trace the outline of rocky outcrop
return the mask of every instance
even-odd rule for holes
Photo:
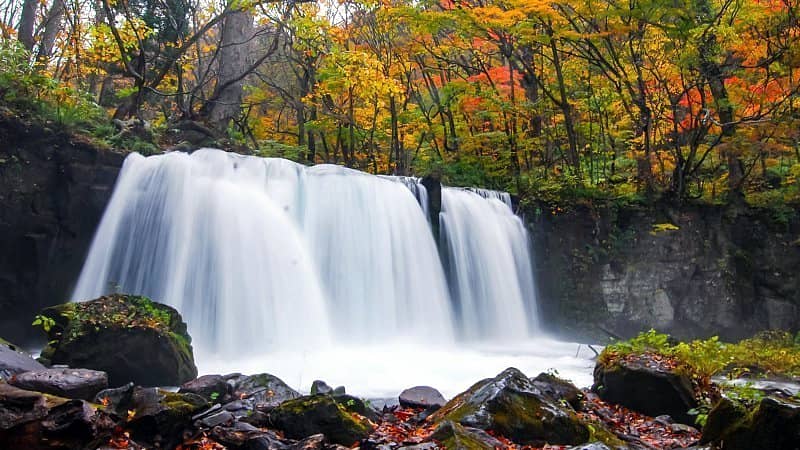
[[[532,229],[541,321],[555,333],[570,337],[581,336],[590,340],[606,340],[609,335],[629,337],[652,328],[684,340],[718,335],[723,340],[735,341],[767,329],[800,330],[800,274],[795,270],[800,264],[800,211],[789,209],[782,211],[686,204],[679,208],[664,203],[647,207],[610,205],[595,207],[578,205],[560,208],[527,202],[522,210]]]
[[[42,358],[52,363],[101,370],[107,373],[110,385],[117,386],[130,382],[146,386],[162,386],[179,385],[197,376],[197,370],[194,363],[191,341],[181,317],[176,310],[168,306],[156,303],[144,297],[121,295],[111,295],[87,302],[65,304],[45,309],[42,314],[52,321],[47,330],[49,344],[42,352]]]
[[[517,443],[538,446],[546,444],[581,444],[588,441],[591,433],[589,427],[579,419],[575,411],[570,407],[546,395],[529,379],[517,369],[509,368],[495,377],[478,382],[468,390],[454,398],[438,411],[426,419],[432,423],[450,421],[468,427],[495,432]]]
[[[34,316],[44,307],[67,301],[81,268],[95,230],[111,194],[118,173],[122,165],[124,155],[59,130],[57,126],[36,124],[20,119],[8,110],[0,112],[0,226],[0,285],[0,329],[6,339],[25,345],[37,337],[30,325]]]
[[[650,364],[652,360],[646,357],[639,359],[635,358],[619,359],[610,362],[597,364],[594,371],[594,383],[593,390],[605,401],[625,406],[633,410],[653,417],[667,415],[677,422],[685,424],[694,424],[695,418],[687,413],[697,406],[691,379],[675,370]]]

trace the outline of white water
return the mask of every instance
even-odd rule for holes
[[[322,165],[307,168],[286,160],[246,157],[204,148],[191,154],[173,153],[145,158],[135,153],[127,158],[91,249],[72,299],[90,299],[111,291],[142,294],[177,308],[188,324],[200,372],[270,372],[303,390],[314,378],[327,378],[330,384],[344,384],[362,395],[391,395],[412,384],[438,384],[443,391],[463,389],[478,379],[495,374],[511,365],[533,372],[554,368],[582,383],[591,363],[584,356],[574,357],[576,346],[537,338],[536,306],[527,234],[521,220],[511,212],[509,194],[490,191],[444,188],[440,222],[443,238],[440,247],[448,270],[446,275],[428,222],[427,192],[417,179],[373,176],[336,166]]]

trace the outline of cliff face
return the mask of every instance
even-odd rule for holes
[[[4,338],[23,343],[38,334],[30,325],[34,317],[43,307],[66,301],[78,276],[96,227],[112,191],[115,180],[125,155],[103,149],[58,130],[58,126],[43,127],[17,118],[7,112],[0,112],[0,233],[0,329]]]
[[[786,214],[754,209],[736,209],[707,206],[684,206],[679,210],[663,205],[645,209],[624,209],[579,207],[556,213],[542,207],[531,207],[527,214],[533,232],[541,313],[546,327],[557,333],[597,338],[609,335],[627,336],[651,328],[672,333],[679,339],[715,335],[727,339],[742,338],[760,330],[777,328],[797,331],[800,326],[800,223],[798,211]]]

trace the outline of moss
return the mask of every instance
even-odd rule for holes
[[[188,416],[208,405],[205,401],[200,401],[201,398],[197,396],[170,392],[163,390],[159,390],[159,392],[163,397],[160,403],[170,411],[170,413],[176,416]]]
[[[445,422],[433,433],[432,438],[441,443],[444,448],[456,450],[489,450],[494,449],[494,446],[479,439],[479,437],[469,432],[460,425],[453,422]]]

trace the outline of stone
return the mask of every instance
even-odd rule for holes
[[[515,368],[509,368],[493,378],[483,380],[475,384],[468,390],[458,395],[426,420],[430,423],[449,421],[465,426],[495,432],[519,444],[539,446],[546,444],[576,445],[584,443],[589,439],[590,433],[589,427],[579,419],[575,411],[567,405],[554,401],[539,390],[529,378]]]
[[[131,397],[131,403],[127,409],[131,411],[127,425],[136,441],[163,447],[172,447],[181,442],[184,431],[190,428],[195,415],[208,407],[208,402],[201,396],[190,393],[176,393],[157,388],[151,388],[135,387]]]
[[[179,390],[180,393],[191,393],[199,395],[213,402],[225,402],[230,400],[232,390],[232,386],[228,383],[228,379],[221,375],[205,375],[182,384]]]
[[[463,426],[457,423],[450,421],[443,421],[430,437],[441,443],[447,450],[492,450],[506,447],[503,443],[482,430]]]
[[[794,450],[800,447],[800,401],[790,398],[783,398],[769,396],[763,398],[755,408],[745,406],[731,399],[723,397],[709,413],[700,444],[713,444],[712,447],[723,445],[726,450]]]
[[[333,397],[328,395],[314,395],[301,397],[284,402],[269,412],[269,421],[273,427],[284,432],[286,437],[294,439],[302,439],[317,434],[324,434],[329,441],[333,443],[349,446],[367,437],[374,427],[367,419],[352,413],[335,401]]]
[[[398,398],[401,406],[409,408],[421,408],[426,409],[432,407],[440,408],[446,404],[446,400],[438,390],[428,386],[417,386],[403,390]]]
[[[42,313],[56,322],[48,331],[49,344],[42,352],[42,357],[51,363],[101,370],[107,373],[110,385],[117,386],[132,382],[144,386],[176,386],[195,378],[197,373],[186,325],[177,311],[171,307],[154,302],[144,297],[114,294],[86,302],[68,303],[45,309]]]
[[[689,377],[675,371],[647,365],[647,358],[638,358],[612,361],[605,364],[597,364],[594,370],[594,384],[592,388],[604,401],[622,405],[635,411],[651,416],[670,415],[674,421],[690,425],[694,424],[694,417],[688,414],[689,410],[697,406],[692,383]]]
[[[77,399],[92,400],[98,392],[108,387],[108,377],[105,372],[86,369],[44,369],[35,371],[26,372],[12,377],[8,382],[12,385],[23,389],[42,392],[63,397]]]
[[[567,450],[612,450],[608,446],[601,442],[594,442],[586,444],[579,446],[571,447]]]
[[[564,400],[577,411],[581,408],[584,395],[579,389],[569,382],[549,373],[542,373],[532,379],[534,386],[540,390],[545,395],[549,397],[552,401],[557,402]]]
[[[107,410],[115,412],[118,416],[123,417],[127,414],[127,410],[132,404],[132,398],[134,390],[134,383],[129,383],[123,386],[115,388],[105,389],[97,393],[92,401],[96,404],[101,404],[106,406]]]
[[[361,415],[374,422],[380,421],[380,416],[377,411],[372,408],[368,403],[356,397],[344,394],[345,395],[337,395],[333,397],[335,402],[342,406],[349,411]]]
[[[321,380],[316,380],[312,382],[311,390],[310,391],[311,395],[322,394],[332,394],[334,389]]]
[[[6,380],[13,375],[19,374],[25,372],[45,369],[45,366],[34,359],[28,354],[22,351],[16,346],[0,338],[0,380]]]
[[[0,382],[0,449],[24,449],[28,450],[49,449],[95,448],[94,443],[107,441],[115,426],[115,422],[105,413],[86,401],[78,399],[71,400],[37,392],[23,390]]]

